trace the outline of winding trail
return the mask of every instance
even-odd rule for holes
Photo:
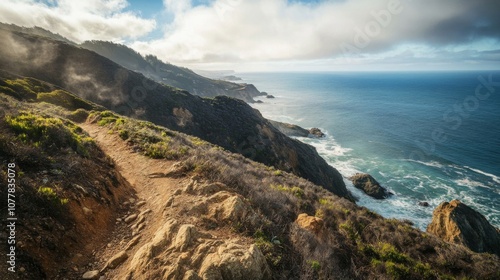
[[[124,264],[134,255],[138,248],[151,240],[155,233],[164,223],[162,214],[165,204],[175,191],[186,184],[186,179],[177,179],[169,177],[154,175],[167,173],[175,162],[173,161],[151,159],[136,152],[115,134],[108,133],[108,128],[89,123],[85,123],[80,125],[96,142],[101,149],[115,161],[117,169],[136,191],[136,198],[132,198],[128,203],[131,209],[127,215],[129,217],[135,214],[146,213],[142,228],[134,233],[133,227],[138,218],[128,223],[124,221],[126,217],[118,219],[116,229],[106,247],[102,248],[95,253],[94,269],[102,269],[105,265],[106,261],[122,251],[126,251],[129,257]],[[100,275],[105,275],[105,279],[127,279],[126,265],[121,265],[113,270],[107,270]],[[140,238],[135,245],[130,246],[130,240]],[[170,214],[175,216],[174,212]],[[130,249],[126,250],[129,245]]]

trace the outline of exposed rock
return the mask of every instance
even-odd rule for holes
[[[269,279],[271,274],[264,256],[258,248],[254,245],[249,246],[243,245],[241,240],[220,240],[208,233],[200,231],[193,225],[185,224],[181,225],[174,219],[167,219],[165,225],[157,231],[152,241],[139,248],[131,260],[129,268],[133,279],[144,279],[139,276],[148,274],[148,279],[182,279],[186,280],[209,279]]]
[[[93,211],[90,209],[86,207],[82,207],[83,213],[88,216],[92,215]]]
[[[179,229],[174,242],[173,245],[175,248],[181,251],[185,251],[191,244],[196,237],[195,237],[197,232],[195,226],[193,225],[182,225]]]
[[[428,207],[430,206],[428,202],[424,201],[422,201],[418,203],[419,206]]]
[[[227,196],[227,194],[223,192],[215,194],[207,200],[212,204],[210,212],[209,216],[217,220],[222,221],[229,221],[236,224],[239,223],[248,223],[255,226],[259,223],[259,217],[257,213],[246,203],[238,196]],[[220,198],[225,199],[218,204],[213,205],[213,203]]]
[[[485,217],[473,209],[457,200],[453,200],[450,203],[446,202],[441,203],[433,212],[433,219],[427,228],[427,232],[432,233],[444,240],[450,242],[463,245],[476,252],[488,252],[500,256],[500,231],[494,227],[487,221]]]
[[[107,269],[113,269],[117,267],[123,263],[128,257],[128,255],[125,251],[121,251],[115,255],[110,259],[108,261],[105,265],[103,269],[103,271]]]
[[[271,99],[276,98],[272,95],[266,95],[266,98],[270,98]]]
[[[129,250],[130,249],[139,243],[139,242],[141,238],[141,236],[136,236],[136,237],[129,241],[126,246],[125,249],[125,250]]]
[[[133,214],[128,216],[123,220],[127,223],[129,223],[133,221],[137,218],[138,215],[137,214]]]
[[[170,197],[165,204],[165,207],[169,207],[173,204],[174,198],[175,197]]]
[[[196,273],[196,272],[192,270],[188,270],[184,275],[183,279],[181,280],[200,280],[203,279],[199,277]]]
[[[309,129],[309,135],[310,135],[314,137],[321,138],[325,136],[325,134],[318,128],[313,128]]]
[[[146,204],[146,201],[140,201],[135,205],[138,207],[140,207]]]
[[[367,174],[361,174],[359,173],[349,178],[352,182],[355,187],[364,191],[368,195],[373,197],[377,199],[383,199],[388,197],[393,194],[389,192],[376,181],[371,175]]]
[[[341,174],[327,163],[317,152],[314,147],[287,137],[276,129],[256,110],[243,101],[225,96],[219,96],[209,99],[203,99],[184,91],[149,81],[151,88],[141,101],[140,106],[130,107],[127,101],[133,98],[131,88],[144,82],[144,76],[115,64],[93,52],[54,40],[38,37],[34,38],[24,35],[7,31],[0,31],[0,35],[10,39],[5,48],[1,48],[0,63],[6,71],[12,71],[17,74],[40,79],[74,92],[89,101],[94,102],[111,110],[121,108],[120,113],[127,116],[136,116],[141,113],[143,119],[174,130],[192,135],[259,162],[299,176],[325,188],[337,195],[350,199],[351,195],[346,188]],[[21,48],[26,48],[27,53],[34,53],[48,43],[59,49],[58,54],[46,60],[42,67],[29,62],[17,59],[6,50],[12,45],[11,41]],[[67,64],[79,65],[79,75],[93,77],[87,81],[77,81],[61,74],[59,70]],[[240,96],[262,95],[253,85],[241,84],[233,90]],[[192,114],[192,122],[181,125],[173,112],[175,108],[186,110]],[[92,88],[94,84],[109,85],[108,92],[116,92],[116,96],[105,95],[105,98]],[[121,80],[117,80],[117,72],[125,73]]]
[[[265,103],[261,100],[256,100],[255,103],[262,104],[260,103]]]
[[[100,273],[99,270],[95,270],[91,271],[88,271],[83,274],[82,279],[87,279],[91,280],[96,279],[98,278]]]
[[[285,123],[269,120],[270,123],[282,133],[288,136],[293,137],[308,137],[309,133],[309,131],[297,125]]]
[[[317,217],[307,215],[307,214],[303,213],[299,214],[297,219],[295,222],[301,227],[315,233],[319,233],[323,227],[324,223],[322,219]]]
[[[200,268],[199,273],[203,279],[209,280],[224,279],[242,280],[251,279],[271,279],[271,274],[266,262],[265,258],[259,249],[255,245],[251,245],[249,249],[245,248],[244,246],[233,243],[229,243],[220,245],[215,252],[206,256]]]

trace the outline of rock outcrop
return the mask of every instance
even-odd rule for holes
[[[325,134],[318,128],[312,128],[308,130],[297,125],[286,123],[270,120],[269,121],[270,123],[282,133],[288,136],[293,137],[308,137],[321,138],[325,136]]]
[[[319,233],[323,227],[324,223],[323,219],[305,214],[306,213],[301,213],[303,214],[299,214],[299,215],[295,222],[301,227],[315,233]]]
[[[313,136],[314,137],[321,138],[325,136],[325,134],[318,128],[312,128],[310,129],[309,130],[309,135]]]
[[[157,231],[152,241],[139,248],[133,257],[128,268],[130,279],[204,279],[208,280],[229,279],[241,280],[248,279],[271,279],[271,273],[264,256],[258,247],[254,245],[244,245],[240,239],[222,239],[200,230],[192,224],[182,224],[173,218],[167,218],[164,226]]]
[[[167,128],[195,136],[253,160],[302,177],[329,190],[337,195],[351,199],[351,195],[346,188],[341,174],[327,163],[312,146],[288,137],[277,129],[257,111],[241,100],[223,96],[207,99],[192,95],[188,92],[157,83],[138,73],[128,70],[109,60],[93,52],[53,40],[31,36],[22,33],[0,30],[0,38],[9,38],[0,42],[0,64],[5,70],[15,74],[40,79],[73,92],[79,96],[120,114],[147,120]],[[40,64],[33,64],[34,54],[45,48],[55,56],[46,56]],[[243,95],[256,91],[252,85],[240,85],[236,90]],[[10,50],[23,47],[27,51],[20,55]]]
[[[269,121],[270,123],[282,133],[288,136],[293,137],[308,137],[309,133],[309,131],[297,125],[286,123],[270,120]]]
[[[381,186],[371,175],[367,174],[361,174],[359,173],[349,178],[352,182],[355,187],[364,191],[368,195],[377,199],[384,199],[392,195],[387,189]]]
[[[432,223],[427,227],[427,232],[434,234],[446,241],[463,245],[476,252],[488,252],[500,256],[500,231],[494,227],[487,221],[485,217],[473,209],[458,200],[454,200],[450,202],[443,202],[434,210]]]

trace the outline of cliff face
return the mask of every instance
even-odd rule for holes
[[[488,252],[500,256],[500,232],[488,222],[484,216],[458,200],[452,200],[454,201],[441,203],[434,211],[432,223],[428,226],[427,231],[436,235],[446,241],[463,245],[476,252]]]
[[[257,112],[243,101],[221,96],[210,99],[204,99],[176,89],[156,83],[142,75],[119,66],[115,63],[92,52],[53,40],[0,30],[0,64],[5,70],[21,75],[44,80],[73,92],[82,98],[89,100],[121,114],[151,121],[175,130],[194,135],[231,151],[240,153],[251,159],[296,174],[322,186],[340,196],[350,198],[340,173],[325,162],[312,147],[289,138],[281,133]]]
[[[143,121],[115,114],[74,95],[37,80],[11,75],[0,82],[0,182],[6,182],[9,172],[5,163],[16,163],[16,193],[19,197],[16,252],[17,270],[13,273],[2,273],[2,279],[99,279],[101,275],[108,279],[368,279],[450,279],[457,278],[500,279],[500,261],[496,255],[475,253],[462,246],[452,246],[401,221],[384,218],[301,178],[263,165],[194,137]],[[0,233],[0,242],[6,244],[8,235]],[[0,271],[7,271],[7,262],[0,262]],[[6,197],[7,188],[0,188],[0,195]],[[2,211],[1,218],[6,219],[7,211]],[[93,108],[92,113],[82,108]]]

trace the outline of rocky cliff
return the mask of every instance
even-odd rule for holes
[[[275,128],[255,110],[243,101],[222,96],[209,99],[204,99],[181,90],[159,84],[138,73],[128,70],[109,60],[93,52],[58,41],[9,31],[0,31],[0,64],[3,69],[20,75],[37,78],[73,92],[79,96],[121,114],[151,121],[162,126],[193,135],[262,163],[296,174],[328,189],[339,196],[350,198],[351,194],[347,190],[339,172],[330,166],[321,158],[313,147],[287,137]]]
[[[487,221],[485,217],[473,209],[458,200],[453,200],[450,202],[443,202],[434,210],[432,222],[428,226],[427,231],[436,235],[446,241],[463,245],[476,252],[488,252],[500,256],[500,231],[494,227]]]
[[[50,90],[50,85],[32,79],[12,80],[8,79],[0,87],[0,160],[2,166],[0,181],[7,181],[6,164],[14,162],[19,199],[16,252],[16,271],[7,273],[7,262],[0,262],[1,279],[177,279],[427,279],[498,279],[500,275],[500,260],[496,255],[475,253],[462,246],[451,246],[438,238],[420,231],[401,221],[384,218],[303,179],[250,160],[195,137],[139,120],[129,118],[106,111],[87,101],[81,100],[95,109],[89,112],[64,101],[77,99],[71,92],[48,99],[39,99],[38,90]],[[7,234],[0,233],[0,243],[7,244]],[[0,195],[6,198],[6,188],[0,188]],[[28,101],[22,98],[37,95]],[[1,214],[5,220],[7,212]]]

